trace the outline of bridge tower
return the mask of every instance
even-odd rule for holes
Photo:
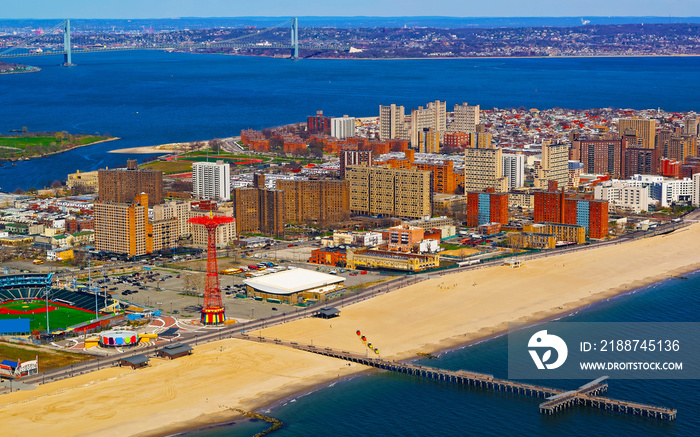
[[[71,48],[70,25],[70,20],[67,18],[64,22],[64,61],[63,66],[73,66],[72,62],[71,53]]]
[[[293,59],[298,59],[299,54],[298,51],[298,18],[295,17],[291,19],[291,36],[292,56]]]

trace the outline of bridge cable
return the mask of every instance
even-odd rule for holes
[[[0,56],[4,55],[14,50],[19,48],[23,48],[27,45],[48,33],[64,25],[66,21],[65,19],[58,24],[50,29],[46,32],[39,34],[32,38],[28,39],[21,43],[15,46],[9,48],[1,52],[0,51]]]

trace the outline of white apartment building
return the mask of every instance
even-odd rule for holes
[[[380,105],[379,110],[379,137],[381,140],[396,139],[408,139],[408,130],[405,125],[405,110],[404,106],[398,106],[394,104],[389,105]]]
[[[202,200],[229,200],[231,191],[230,167],[228,163],[219,160],[214,163],[206,162],[197,162],[193,164],[193,183],[195,196]]]
[[[177,218],[179,237],[191,235],[191,224],[188,223],[191,201],[172,201],[167,201],[162,204],[154,205],[152,210],[153,214],[152,218],[155,221],[165,220],[173,218]]]
[[[356,126],[355,121],[355,117],[350,117],[347,115],[342,116],[344,117],[338,118],[331,118],[331,136],[338,139],[343,139],[355,136],[355,130]]]
[[[662,207],[667,207],[676,202],[687,202],[692,200],[693,192],[693,180],[689,178],[685,178],[681,180],[665,180],[653,186],[652,196],[654,199],[659,201]]]
[[[693,188],[692,205],[698,207],[696,206],[700,206],[700,173],[695,173],[692,178],[693,182]]]
[[[519,188],[524,186],[525,176],[524,177],[525,167],[525,159],[524,155],[514,154],[503,154],[503,177],[507,178],[508,189],[510,190]]]
[[[654,175],[643,175],[635,174],[628,180],[622,181],[633,187],[641,187],[647,189],[651,199],[658,201],[661,207],[667,207],[676,202],[688,202],[693,200],[694,186],[694,179],[687,178],[681,179],[666,179],[662,176]]]
[[[597,200],[603,200],[608,201],[609,211],[614,211],[615,207],[626,209],[636,213],[649,210],[649,206],[652,201],[647,188],[630,186],[627,182],[621,181],[606,181],[594,187],[594,198]]]

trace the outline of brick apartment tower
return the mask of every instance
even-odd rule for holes
[[[114,169],[100,169],[98,172],[98,181],[99,201],[104,202],[130,203],[134,200],[136,196],[142,193],[146,193],[151,204],[161,204],[163,201],[163,175],[161,171],[150,170],[146,169],[139,169],[137,165],[137,160],[127,160],[127,167]]]

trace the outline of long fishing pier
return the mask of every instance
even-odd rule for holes
[[[632,402],[617,400],[601,396],[607,393],[608,387],[604,376],[575,390],[570,391],[496,378],[491,375],[463,370],[453,371],[407,363],[390,361],[325,347],[317,347],[313,345],[304,345],[294,342],[264,337],[241,334],[241,338],[249,340],[279,345],[327,356],[384,370],[442,382],[453,383],[487,390],[544,399],[539,408],[540,414],[551,415],[577,405],[581,405],[619,413],[670,421],[676,419],[677,410],[668,408]]]

